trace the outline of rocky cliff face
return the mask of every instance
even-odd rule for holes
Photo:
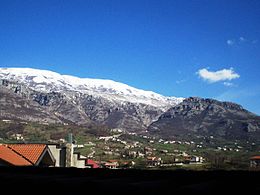
[[[15,118],[34,121],[38,121],[50,123],[74,123],[80,125],[86,125],[92,123],[108,126],[112,128],[119,128],[131,131],[143,131],[165,111],[169,108],[181,102],[183,98],[165,97],[155,93],[136,89],[129,86],[111,81],[107,81],[109,85],[101,80],[84,80],[68,76],[64,76],[51,72],[46,72],[39,70],[30,69],[27,71],[19,70],[0,69],[0,88],[1,118]]]
[[[31,100],[23,94],[22,94],[16,90],[18,89],[15,87],[11,90],[7,88],[5,87],[7,86],[0,86],[0,119],[16,119],[24,121],[30,121],[44,123],[62,123],[62,121],[56,116],[45,108],[40,106],[37,102]]]
[[[171,108],[166,112],[161,115],[158,120],[150,125],[148,129],[150,133],[157,134],[164,136],[180,137],[184,137],[187,135],[212,135],[221,137],[226,138],[238,138],[236,139],[252,137],[259,138],[260,136],[260,117],[244,109],[239,105],[234,103],[226,102],[221,102],[216,100],[199,98],[195,97],[191,97],[186,99],[181,103],[176,106]]]

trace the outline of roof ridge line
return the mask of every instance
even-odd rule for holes
[[[10,149],[17,154],[26,160],[33,165],[34,165],[34,163],[24,156],[9,146],[7,144],[6,147]]]

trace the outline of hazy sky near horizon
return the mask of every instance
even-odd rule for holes
[[[255,113],[260,114],[260,13],[260,0],[254,0],[102,0],[0,0],[0,67],[26,67],[51,70],[59,73],[90,78],[103,78],[125,83],[134,87],[153,91],[168,96],[186,97],[193,96],[236,102]]]

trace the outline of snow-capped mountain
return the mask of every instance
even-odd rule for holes
[[[157,107],[166,107],[170,106],[175,105],[183,101],[184,98],[166,97],[151,91],[146,91],[129,86],[128,85],[110,80],[100,79],[80,78],[73,76],[66,75],[62,75],[58,73],[46,70],[33,69],[29,68],[0,68],[0,78],[19,82],[37,91],[42,92],[48,93],[53,91],[56,92],[72,91],[99,96],[112,100],[117,100],[123,102],[141,103]]]
[[[242,106],[228,102],[220,102],[215,100],[191,97],[186,99],[173,97],[166,97],[156,93],[142,90],[117,82],[109,80],[79,78],[44,70],[39,70],[27,68],[0,68],[0,120],[7,119],[29,121],[34,121],[44,123],[66,123],[89,126],[100,125],[111,128],[120,128],[128,131],[139,132],[145,131],[160,137],[166,138],[178,136],[183,138],[187,136],[208,136],[221,137],[221,139],[247,139],[259,140],[260,134],[260,128],[259,117],[242,108]]]
[[[176,105],[183,101],[184,98],[166,97],[150,91],[146,91],[129,86],[125,84],[109,80],[82,78],[66,75],[62,75],[51,71],[26,68],[0,68],[0,91],[2,94],[0,98],[0,106],[4,109],[0,113],[0,118],[17,117],[21,119],[49,122],[70,122],[78,124],[88,124],[92,122],[114,128],[120,128],[130,130],[139,131],[144,130],[164,112],[171,107]],[[24,113],[21,115],[18,113]]]

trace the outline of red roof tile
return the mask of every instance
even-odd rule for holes
[[[6,146],[10,147],[10,148],[23,156],[34,164],[35,164],[42,154],[46,146],[45,144],[9,144]]]
[[[254,156],[249,159],[253,160],[260,160],[260,156]]]
[[[119,162],[116,160],[108,160],[108,162],[113,163]]]
[[[27,166],[32,165],[31,163],[20,155],[15,152],[11,149],[4,145],[0,145],[0,159],[2,159],[4,161],[9,163],[10,164],[18,166]]]
[[[91,165],[93,169],[94,168],[99,168],[99,166],[94,160],[88,159],[87,158],[86,163],[87,165]]]

